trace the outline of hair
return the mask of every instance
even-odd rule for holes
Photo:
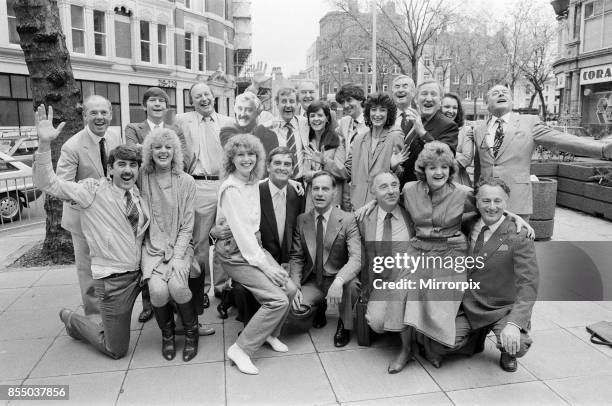
[[[292,160],[292,165],[294,168],[297,162],[297,158],[293,152],[292,153],[291,149],[285,146],[280,146],[275,148],[270,151],[267,157],[266,162],[268,165],[271,164],[273,158],[277,155],[290,155]]]
[[[309,142],[315,138],[315,132],[310,125],[310,114],[322,110],[327,120],[321,139],[321,150],[323,151],[336,148],[340,145],[340,140],[337,134],[332,128],[332,120],[330,108],[326,103],[319,100],[314,100],[309,106],[306,112],[309,128]]]
[[[509,90],[510,92],[510,90],[509,86],[504,83],[496,83],[487,91],[485,99],[485,102],[488,102],[488,100],[493,89],[494,88],[500,86],[505,88]]]
[[[332,182],[332,187],[335,188],[336,186],[336,180],[334,176],[329,172],[324,170],[321,170],[314,173],[311,179],[311,186],[314,181],[317,178],[324,176],[326,176],[330,178]]]
[[[245,92],[236,96],[234,106],[243,101],[252,102],[254,106],[256,111],[259,112],[260,107],[261,103],[258,97],[253,93],[249,91],[245,91]]]
[[[344,84],[336,94],[335,99],[340,104],[344,103],[347,99],[352,98],[361,102],[362,106],[365,100],[365,95],[362,87],[352,84]]]
[[[464,117],[464,113],[460,99],[458,95],[454,93],[445,93],[442,99],[446,98],[450,98],[454,99],[457,103],[458,108],[456,117],[455,117],[454,121],[457,125],[458,127],[462,127],[465,123]]]
[[[173,149],[173,155],[171,163],[171,169],[173,173],[178,174],[183,171],[183,153],[180,141],[175,131],[167,128],[155,128],[149,135],[145,137],[142,147],[142,158],[143,162],[142,167],[145,172],[150,173],[155,170],[155,163],[153,159],[153,145],[158,143],[169,142]]]
[[[249,182],[252,183],[259,181],[263,176],[265,169],[266,154],[263,146],[260,140],[253,135],[242,133],[234,136],[229,139],[224,148],[223,167],[223,177],[225,178],[236,171],[236,167],[233,162],[234,158],[240,150],[253,151],[256,155],[256,163],[249,177]]]
[[[422,87],[429,84],[433,84],[437,85],[440,98],[444,93],[444,91],[442,86],[439,81],[438,81],[434,79],[426,79],[418,84],[416,88],[416,94],[418,95],[419,92]]]
[[[283,87],[278,90],[275,97],[275,101],[277,104],[281,96],[287,95],[290,94],[295,94],[296,96],[296,101],[297,99],[297,93],[296,89],[289,87]]]
[[[418,180],[426,181],[425,168],[431,164],[447,164],[449,167],[449,176],[446,183],[452,183],[453,175],[457,172],[457,168],[454,156],[449,146],[443,142],[437,141],[433,141],[425,144],[423,149],[420,153],[415,163],[414,172]]]
[[[476,185],[474,192],[475,197],[482,186],[486,186],[499,187],[506,193],[506,195],[510,196],[511,189],[502,178],[487,177],[480,180]]]
[[[88,96],[84,101],[83,104],[83,114],[86,114],[88,110],[88,104],[93,103],[97,101],[104,101],[107,105],[108,109],[112,114],[112,106],[110,101],[104,97],[96,94]]]
[[[141,146],[134,144],[122,144],[113,149],[109,154],[107,165],[113,167],[115,160],[125,160],[132,161],[136,162],[140,167],[142,163],[142,157]]]
[[[162,89],[158,87],[149,87],[145,92],[143,96],[142,103],[142,105],[146,107],[146,103],[149,98],[152,97],[159,97],[164,99],[167,107],[169,103],[169,97],[167,93]]]
[[[193,104],[192,91],[194,87],[201,84],[207,86],[213,97],[214,100],[215,95],[212,89],[207,83],[200,81],[197,82],[193,83],[189,89],[189,98],[190,104]]]
[[[398,177],[394,172],[388,171],[383,171],[385,172],[381,172],[374,176],[370,185],[370,191],[373,195],[374,194],[376,182],[379,177],[383,175],[391,175],[395,180],[399,182],[399,178]]]
[[[388,129],[392,127],[395,123],[397,111],[397,108],[391,96],[387,93],[382,92],[378,92],[369,95],[365,101],[364,112],[364,121],[366,125],[371,129],[373,125],[370,116],[370,110],[377,106],[383,107],[387,109],[387,119],[383,127],[384,129]]]
[[[302,85],[307,83],[312,84],[313,84],[316,91],[318,88],[318,82],[317,82],[313,80],[301,80],[296,87],[296,89],[299,89]]]
[[[413,88],[415,88],[415,85],[413,80],[410,76],[404,75],[403,74],[397,76],[393,79],[391,84],[392,86],[398,81],[402,79],[408,79]]]

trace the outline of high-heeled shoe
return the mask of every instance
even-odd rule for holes
[[[259,374],[258,368],[254,366],[249,356],[235,343],[227,349],[227,356],[233,364],[235,364],[240,371],[245,374],[255,375]]]
[[[396,359],[388,366],[388,373],[391,374],[395,374],[401,372],[404,368],[409,362],[412,358],[409,353],[408,355],[400,353]]]
[[[274,351],[284,353],[289,351],[288,346],[280,341],[277,337],[274,337],[270,336],[266,338],[266,341]]]

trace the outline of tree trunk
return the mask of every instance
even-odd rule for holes
[[[533,93],[535,94],[532,94],[528,108],[531,109],[533,106],[534,101],[536,96],[537,96],[537,93]]]
[[[53,125],[57,126],[62,121],[67,123],[57,139],[52,144],[52,162],[55,169],[64,142],[83,127],[80,103],[81,97],[72,73],[69,54],[65,42],[65,37],[61,30],[61,24],[56,0],[17,0],[14,8],[17,22],[17,30],[29,73],[34,109],[42,103],[53,107],[54,115]],[[60,226],[62,213],[62,204],[60,200],[47,195],[44,206],[46,213],[46,235],[42,252],[55,262],[63,257],[72,255],[72,243],[70,234]]]
[[[538,90],[538,95],[540,100],[541,106],[542,118],[545,122],[546,121],[547,115],[547,109],[545,101],[542,90]]]
[[[418,85],[418,59],[415,58],[410,60],[411,66],[411,72],[412,78],[416,86],[417,83]]]

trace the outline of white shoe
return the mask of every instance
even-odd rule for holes
[[[254,366],[249,356],[235,343],[227,349],[227,356],[238,368],[241,372],[246,374],[255,375],[259,374],[258,368]]]
[[[266,341],[271,347],[274,351],[284,353],[289,351],[288,346],[283,343],[276,337],[268,336],[266,340]]]

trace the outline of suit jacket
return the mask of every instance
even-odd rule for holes
[[[361,241],[359,231],[353,214],[344,212],[334,207],[331,212],[324,237],[323,258],[324,271],[328,274],[340,277],[347,283],[358,275],[361,269]],[[307,280],[314,271],[314,265],[316,253],[316,212],[314,209],[298,216],[297,223],[294,233],[290,257],[290,275],[294,283],[299,287]]]
[[[466,290],[462,301],[464,311],[473,329],[490,325],[504,319],[515,324],[524,330],[529,330],[532,309],[537,296],[539,274],[536,257],[534,242],[527,238],[524,230],[517,234],[514,222],[506,218],[485,244],[480,252],[471,254],[484,258],[484,267],[480,269],[474,268],[468,271],[467,278],[480,283],[480,288]],[[467,224],[470,229],[478,218]]]
[[[486,121],[474,128],[475,155],[474,160],[474,178],[475,182],[482,178],[491,177],[502,178],[511,189],[508,210],[518,214],[532,214],[532,188],[530,180],[530,170],[531,160],[536,144],[551,149],[555,149],[602,158],[602,144],[595,145],[578,137],[560,132],[549,127],[545,124],[535,115],[522,115],[512,112],[509,117],[509,122],[504,125],[504,139],[496,157],[493,156],[493,152],[486,142],[486,137],[488,130]]]
[[[87,131],[83,129],[67,140],[62,146],[60,156],[58,160],[56,172],[59,179],[67,181],[76,182],[88,178],[99,179],[104,177],[104,173],[100,157],[99,148]],[[82,234],[80,218],[81,209],[75,202],[65,201],[63,207],[61,226],[72,233]],[[106,141],[106,151],[107,155],[115,148],[122,144],[121,134],[113,130],[108,129],[105,135]]]
[[[138,123],[129,123],[125,129],[125,138],[126,144],[138,144],[142,145],[146,136],[150,133],[151,129],[146,119],[144,122]],[[178,125],[165,123],[163,127],[173,130],[177,135],[180,141],[182,147],[184,160],[184,167],[186,171],[193,163],[189,160],[193,159],[193,151],[188,150],[188,146],[186,142],[184,134],[182,130]]]
[[[261,211],[260,229],[262,245],[274,258],[280,264],[289,262],[289,255],[292,243],[292,238],[298,215],[302,213],[304,209],[304,197],[298,196],[293,187],[288,185],[286,191],[286,212],[283,241],[281,245],[280,240],[279,241],[277,222],[275,215],[273,203],[269,185],[269,180],[259,183]]]
[[[355,141],[350,139],[352,135],[353,118],[347,114],[338,121],[338,127],[337,131],[341,136],[344,140],[346,146],[345,151],[345,159],[347,159],[350,152],[351,141]],[[365,124],[364,119],[362,113],[360,122],[357,127],[358,133],[368,130],[368,128]]]

